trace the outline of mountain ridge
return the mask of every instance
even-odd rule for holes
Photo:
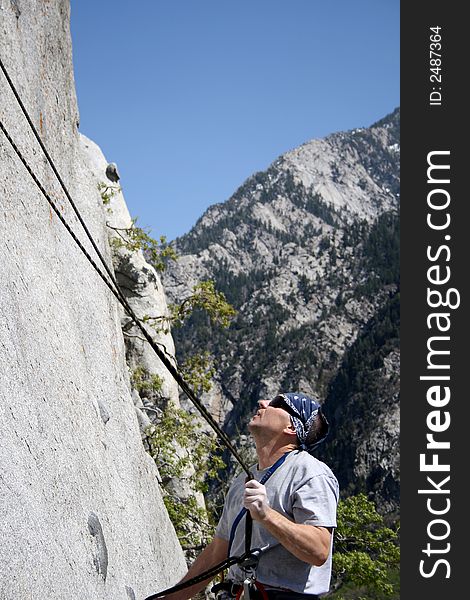
[[[163,283],[170,301],[181,301],[199,281],[211,278],[239,312],[227,331],[216,331],[202,314],[196,313],[182,329],[173,332],[179,357],[184,358],[195,349],[211,351],[216,367],[216,380],[212,390],[203,396],[206,403],[232,436],[242,431],[259,397],[271,397],[281,389],[298,389],[319,396],[327,410],[329,402],[341,424],[340,408],[332,401],[331,390],[350,351],[375,319],[381,319],[382,311],[399,294],[399,112],[398,108],[370,127],[335,133],[320,140],[311,140],[279,157],[267,169],[248,178],[226,202],[209,207],[188,234],[175,240],[174,246],[181,258],[163,276]],[[396,403],[388,403],[386,390],[381,390],[384,409],[395,414],[390,422],[396,423]],[[396,349],[396,344],[382,356],[379,344],[370,348],[381,364]],[[394,510],[398,502],[396,491],[382,498],[387,510]],[[396,461],[390,460],[383,471],[398,482]],[[361,465],[355,472],[365,476],[356,487],[367,488],[368,477]],[[369,491],[381,497],[380,478]],[[356,488],[343,472],[343,483],[350,491]],[[397,430],[392,427],[389,446],[397,440]],[[336,444],[336,448],[355,454],[356,450]],[[340,459],[330,454],[327,459],[334,465]],[[392,360],[393,370],[397,371],[396,360]]]

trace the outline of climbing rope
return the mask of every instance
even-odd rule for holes
[[[0,118],[0,128],[16,154],[47,201],[76,244],[105,284],[115,297],[139,329],[146,340],[164,365],[184,392],[218,436],[248,476],[252,479],[252,475],[227,435],[221,428],[182,376],[178,370],[160,348],[148,332],[140,319],[136,316],[119,287],[117,282],[86,225],[45,146],[40,137],[0,57],[0,66],[15,97],[30,127],[80,223],[102,264],[106,272],[107,277],[85,248],[67,221],[58,208],[56,204],[39,180],[8,132]]]
[[[236,564],[240,565],[241,568],[252,568],[258,564],[261,553],[267,548],[256,548],[247,553],[237,557],[231,557],[216,565],[210,569],[194,577],[172,587],[146,597],[145,600],[157,600],[157,599],[182,590],[207,580],[212,579],[218,574],[222,572],[226,569]]]

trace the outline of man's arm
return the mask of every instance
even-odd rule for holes
[[[244,505],[250,512],[252,518],[261,524],[290,552],[299,559],[309,564],[320,566],[327,560],[330,551],[331,541],[331,528],[294,523],[270,507],[267,499],[265,487],[255,480],[251,480],[246,485],[244,500]]]
[[[228,546],[228,541],[222,539],[215,536],[211,543],[204,549],[191,566],[186,574],[179,583],[182,583],[210,569],[223,561],[227,558]],[[165,600],[187,600],[191,598],[200,591],[204,589],[207,584],[212,580],[209,578],[200,583],[167,596]]]
[[[269,507],[268,508],[265,518],[259,520],[264,527],[275,537],[276,537],[285,548],[300,560],[316,566],[321,566],[327,559],[330,551],[331,537],[331,531],[329,528],[311,525],[297,524],[291,521],[273,509]]]

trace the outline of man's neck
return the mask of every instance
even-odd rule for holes
[[[287,452],[294,450],[296,446],[293,444],[288,444],[280,447],[278,446],[272,447],[269,443],[264,445],[257,445],[256,448],[258,459],[258,469],[263,470],[271,466],[282,456]]]

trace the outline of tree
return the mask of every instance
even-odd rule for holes
[[[191,485],[195,492],[207,492],[209,479],[217,478],[218,470],[227,467],[221,458],[221,449],[218,440],[212,435],[201,429],[197,418],[170,403],[158,416],[156,422],[149,426],[146,431],[151,456],[155,461],[162,479],[162,489],[164,502],[182,547],[189,558],[195,558],[194,551],[200,551],[211,539],[215,530],[215,525],[210,508],[205,509],[199,505],[195,495],[182,499],[174,495],[167,487],[172,478],[184,478],[188,476],[188,468],[191,464],[195,468],[191,472]],[[181,450],[175,451],[176,445]]]
[[[358,600],[375,599],[398,596],[397,585],[392,582],[393,575],[398,569],[400,556],[397,531],[385,526],[383,518],[377,511],[374,504],[362,493],[339,502],[337,515],[338,525],[335,537],[333,556],[333,582],[329,596],[337,600],[343,600],[347,598],[354,598]]]
[[[201,426],[200,420],[170,402],[163,395],[163,381],[160,376],[147,370],[141,365],[137,365],[131,375],[131,385],[146,401],[144,409],[151,412],[151,424],[146,428],[144,445],[154,460],[159,470],[163,499],[187,559],[195,558],[191,554],[206,545],[214,531],[212,509],[204,507],[197,495],[206,493],[209,479],[216,479],[218,471],[225,468],[218,440]],[[169,333],[171,327],[179,327],[196,311],[201,311],[209,317],[211,324],[228,328],[232,317],[236,314],[234,308],[227,302],[223,293],[216,290],[213,281],[202,281],[194,286],[191,294],[180,303],[170,305],[167,314],[141,316],[140,321],[154,329],[155,333]],[[142,251],[145,257],[158,272],[164,271],[168,260],[177,260],[175,250],[167,244],[164,235],[157,241],[146,230],[137,226],[135,217],[128,228],[119,228],[106,224],[114,232],[109,242],[114,252],[124,249],[130,252]],[[177,364],[176,357],[166,354],[176,362],[178,371],[196,394],[210,390],[214,370],[212,358],[207,351],[189,356],[182,364]],[[177,479],[189,481],[190,494],[182,497],[175,495],[172,483]],[[99,188],[104,205],[109,205],[111,198],[121,190],[101,184]]]

